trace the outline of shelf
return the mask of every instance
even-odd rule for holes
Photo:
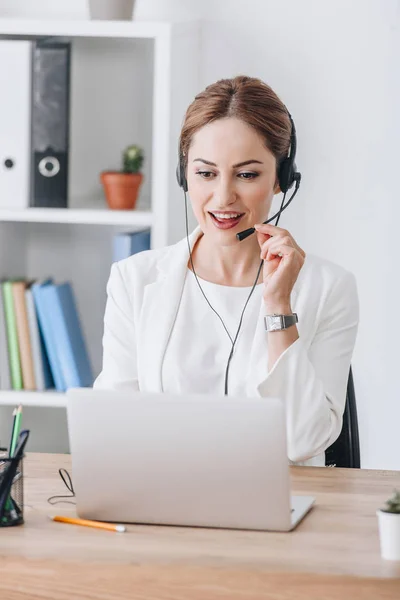
[[[167,22],[133,21],[70,20],[45,20],[9,18],[0,19],[0,36],[51,36],[74,37],[98,37],[121,38],[135,38],[154,39],[171,31],[171,27],[183,29],[193,26],[189,22],[171,23]]]
[[[146,227],[153,225],[153,213],[149,210],[130,210],[126,211],[112,210],[105,207],[104,203],[97,203],[95,207],[87,203],[86,205],[79,208],[70,208],[66,209],[58,208],[29,208],[21,210],[4,209],[0,209],[0,222],[34,222],[66,224],[67,223],[95,225],[113,225]]]
[[[4,405],[9,406],[16,406],[20,404],[24,406],[51,407],[66,407],[66,395],[63,393],[57,392],[53,390],[43,392],[17,391],[10,391],[0,390],[0,406]]]

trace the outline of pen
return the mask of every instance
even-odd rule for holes
[[[54,521],[59,522],[71,524],[91,527],[110,531],[119,532],[125,532],[127,528],[123,525],[118,525],[90,520],[76,518],[72,518],[60,516],[50,516],[50,519]]]
[[[11,435],[9,447],[9,455],[11,458],[11,450],[13,443],[14,434],[16,423],[17,407],[15,407],[12,414],[13,418],[11,433]]]
[[[9,454],[10,458],[13,457],[16,449],[17,443],[19,436],[21,427],[22,411],[22,407],[20,404],[16,410],[16,412],[13,427],[12,437]]]

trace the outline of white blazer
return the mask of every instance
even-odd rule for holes
[[[292,311],[297,313],[299,338],[287,348],[268,373],[268,335],[262,327],[256,332],[251,350],[253,370],[246,386],[247,396],[281,397],[286,409],[288,456],[291,462],[310,465],[325,465],[324,451],[335,441],[341,430],[349,370],[358,327],[359,313],[358,295],[354,275],[336,264],[308,254],[291,294]],[[175,245],[139,253],[112,265],[107,291],[108,296],[104,320],[103,351],[103,368],[94,384],[95,388],[162,392],[162,362],[182,294],[189,256],[186,237]],[[201,233],[199,226],[190,236],[191,248]],[[260,312],[266,313],[261,301]]]

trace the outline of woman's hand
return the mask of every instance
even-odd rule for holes
[[[295,282],[304,263],[305,253],[298,245],[292,236],[287,230],[268,224],[259,224],[255,226],[257,238],[261,249],[260,257],[264,260],[263,274],[264,288],[263,297],[268,313],[272,313],[283,314],[287,312],[291,312],[290,301],[290,296]]]

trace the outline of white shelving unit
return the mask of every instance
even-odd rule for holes
[[[51,223],[94,225],[107,225],[141,227],[147,226],[152,227],[154,222],[153,215],[153,211],[110,211],[103,209],[69,209],[32,208],[21,211],[16,211],[0,209],[0,222]]]
[[[0,397],[0,406],[13,406],[21,404],[25,407],[53,407],[55,408],[66,407],[66,394],[50,390],[44,392],[10,391],[2,391]]]
[[[69,209],[28,208],[23,210],[0,209],[0,277],[40,278],[51,275],[58,281],[70,280],[73,285],[93,367],[96,375],[101,367],[101,344],[107,281],[111,265],[113,234],[150,226],[152,248],[176,242],[185,234],[182,194],[177,185],[175,177],[178,137],[185,109],[199,90],[198,63],[199,23],[71,21],[0,19],[0,39],[62,38],[72,43],[69,174]],[[99,179],[101,170],[120,168],[122,149],[130,143],[137,143],[145,149],[144,180],[137,208],[132,211],[112,211],[107,208]],[[5,407],[21,403],[27,407],[36,407],[40,413],[50,407],[56,408],[65,407],[65,395],[53,392],[28,392],[0,391],[0,443],[3,439],[2,418]],[[9,407],[6,421],[9,426]]]

